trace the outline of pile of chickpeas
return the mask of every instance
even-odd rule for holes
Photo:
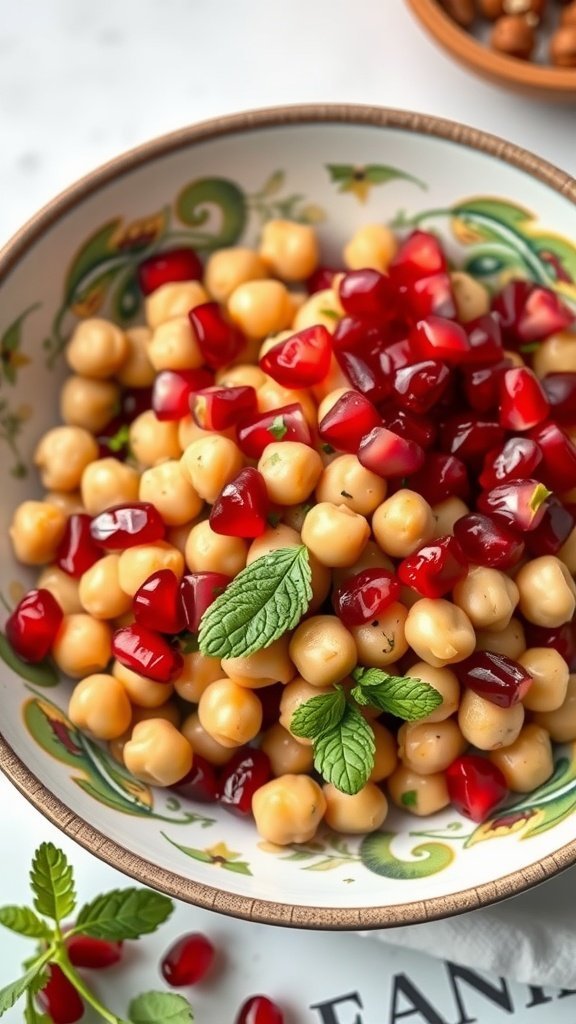
[[[45,493],[41,500],[27,500],[15,510],[10,533],[16,557],[25,565],[42,567],[36,586],[50,591],[65,614],[51,653],[60,672],[76,681],[69,701],[69,719],[90,736],[108,743],[111,753],[139,779],[154,785],[174,786],[191,771],[195,754],[220,768],[245,744],[257,743],[269,758],[273,778],[254,795],[253,814],[262,837],[278,844],[310,841],[322,819],[338,832],[361,833],[378,829],[387,815],[389,799],[407,812],[427,816],[449,805],[445,769],[472,744],[501,769],[512,792],[530,792],[553,773],[552,741],[576,740],[576,677],[555,648],[528,647],[521,619],[549,628],[571,620],[575,609],[576,530],[558,554],[524,563],[517,572],[473,566],[448,599],[425,599],[408,589],[374,621],[349,629],[326,607],[332,589],[365,568],[389,568],[428,541],[452,533],[455,522],[470,510],[462,499],[453,496],[433,506],[407,485],[388,495],[388,481],[365,468],[354,454],[327,452],[317,436],[317,423],[351,386],[334,358],[324,382],[307,390],[282,387],[257,365],[263,353],[296,330],[322,323],[331,333],[342,314],[337,284],[309,295],[302,284],[319,267],[319,242],[310,226],[279,220],[266,224],[258,251],[236,246],[213,253],[207,260],[203,279],[164,283],[145,300],[145,325],[123,330],[104,318],[85,319],[75,328],[65,354],[71,372],[60,393],[61,424],[45,432],[33,456]],[[233,577],[266,552],[302,544],[309,549],[313,596],[307,615],[296,629],[254,655],[221,660],[195,652],[183,654],[183,670],[173,683],[158,683],[111,659],[112,631],[133,621],[132,600],[139,587],[158,569],[175,573],[214,571]],[[299,402],[316,444],[272,440],[256,464],[281,520],[252,542],[213,532],[208,519],[211,504],[250,461],[241,453],[233,427],[219,434],[201,429],[191,415],[162,422],[147,408],[128,425],[130,458],[101,457],[97,438],[115,416],[125,389],[149,389],[159,371],[199,369],[204,361],[187,313],[207,301],[218,301],[248,339],[238,359],[215,373],[217,386],[254,386],[262,413]],[[292,716],[301,703],[341,682],[347,687],[356,664],[419,678],[438,690],[443,702],[422,721],[402,724],[396,736],[374,709],[363,709],[374,730],[376,755],[369,782],[353,797],[315,780],[311,742],[291,734]],[[72,512],[94,516],[114,506],[136,501],[153,502],[167,526],[166,539],[103,555],[77,580],[55,565],[56,552]],[[521,663],[534,680],[523,702],[504,709],[468,690],[462,696],[454,666],[477,650],[501,653]],[[343,250],[344,267],[386,270],[399,245],[391,229],[371,223],[358,229]],[[450,273],[460,321],[464,324],[490,310],[488,289],[465,272]],[[533,361],[537,374],[576,368],[576,333],[545,340]],[[279,683],[283,686],[278,720],[262,732],[262,691]]]

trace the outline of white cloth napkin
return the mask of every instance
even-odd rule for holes
[[[474,911],[441,921],[361,933],[362,937],[416,950],[499,976],[529,984],[562,988],[576,987],[576,867],[522,895],[485,909]]]

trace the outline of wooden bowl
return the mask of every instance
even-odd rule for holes
[[[489,81],[542,100],[576,102],[576,69],[561,68],[524,61],[495,52],[479,41],[469,32],[454,21],[437,0],[407,0],[408,4],[419,21],[432,38],[463,66]]]

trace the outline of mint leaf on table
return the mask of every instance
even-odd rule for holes
[[[414,721],[424,718],[437,708],[442,702],[442,695],[431,685],[416,678],[390,675],[382,669],[358,667],[351,673],[356,685],[350,693],[359,705],[374,707],[408,721]]]
[[[111,941],[121,941],[140,938],[140,936],[154,932],[169,917],[173,910],[173,902],[167,897],[151,890],[135,888],[119,889],[99,896],[83,906],[78,914],[73,931]]]
[[[0,1017],[9,1010],[25,993],[29,989],[36,993],[41,987],[44,980],[44,969],[51,952],[38,958],[36,962],[31,966],[21,978],[0,989]]]
[[[329,693],[315,696],[302,703],[295,711],[290,722],[290,731],[301,738],[315,739],[323,732],[334,728],[342,721],[346,708],[346,699],[342,689],[338,688]]]
[[[51,843],[42,843],[35,852],[30,873],[30,881],[34,897],[34,906],[38,913],[59,922],[75,910],[76,898],[73,871],[63,851],[57,848]]]
[[[324,779],[346,794],[353,795],[359,792],[367,782],[372,771],[374,763],[375,745],[373,730],[358,710],[352,704],[346,704],[343,716],[337,724],[321,733],[314,742],[314,766]]]
[[[0,907],[0,924],[9,929],[19,934],[33,938],[50,940],[52,937],[52,932],[49,926],[35,914],[31,908],[11,905]]]
[[[295,547],[280,548],[257,559],[239,573],[202,616],[198,637],[200,650],[203,655],[221,658],[245,657],[268,646],[297,624],[307,609],[312,596],[311,573],[307,548],[303,545]]]
[[[194,1019],[191,1006],[183,996],[171,993],[157,992],[148,992],[140,995],[131,1002],[129,1008],[129,1019],[132,1024],[190,1024]]]

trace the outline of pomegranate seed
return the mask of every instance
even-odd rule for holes
[[[181,632],[185,628],[186,623],[180,597],[180,581],[174,572],[168,569],[161,569],[151,574],[137,590],[133,599],[133,612],[137,623],[151,630],[167,634],[173,634]]]
[[[129,388],[124,390],[121,397],[121,406],[120,413],[122,422],[131,422],[142,413],[150,409],[151,404],[152,388],[150,387],[142,388]]]
[[[284,685],[280,683],[276,683],[258,689],[258,694],[262,707],[262,731],[277,723],[280,715],[280,703],[284,690]]]
[[[425,449],[430,448],[435,442],[437,435],[437,428],[431,419],[417,416],[404,410],[397,410],[384,416],[382,425],[393,432],[404,438],[415,442]]]
[[[242,419],[237,428],[238,444],[243,454],[249,458],[257,460],[269,444],[275,441],[295,441],[312,446],[312,436],[300,403],[293,403],[273,410]]]
[[[411,478],[410,485],[411,489],[419,491],[428,502],[433,505],[443,501],[446,497],[456,496],[466,500],[469,495],[470,487],[465,464],[455,456],[438,452],[429,452],[426,456],[426,462],[422,469]]]
[[[527,534],[526,541],[529,553],[536,557],[543,555],[553,555],[557,553],[565,542],[576,524],[576,518],[569,509],[562,504],[556,497],[550,496],[542,521],[536,529]]]
[[[396,371],[393,378],[393,396],[395,400],[402,408],[417,414],[424,414],[436,404],[446,389],[450,378],[450,371],[444,363],[430,359],[412,364]]]
[[[391,572],[380,568],[364,570],[347,579],[335,592],[333,598],[334,610],[347,628],[363,624],[377,617],[391,604],[400,598],[400,584]]]
[[[415,552],[401,561],[397,571],[401,582],[428,598],[439,598],[450,592],[457,583],[467,575],[468,563],[455,536],[445,536],[420,548]]]
[[[326,327],[322,325],[316,325],[301,330],[270,348],[259,361],[262,370],[283,386],[290,388],[304,388],[320,383],[328,373],[332,352],[331,336]]]
[[[423,449],[415,442],[405,439],[383,427],[375,427],[362,439],[358,451],[358,459],[364,467],[383,477],[403,477],[414,473],[423,466],[425,457]]]
[[[385,352],[381,353],[380,359],[380,363],[383,372],[392,375],[395,371],[408,366],[413,362],[414,356],[408,338],[405,337],[391,344],[386,346]]]
[[[373,319],[380,320],[394,314],[394,291],[389,277],[374,269],[366,268],[347,272],[342,278],[339,287],[339,296],[341,304],[346,314],[363,319]]]
[[[173,987],[181,987],[195,984],[202,981],[212,966],[215,956],[215,950],[213,945],[207,937],[201,933],[188,933],[180,938],[168,949],[161,962],[161,972],[166,982]]]
[[[72,513],[68,519],[64,535],[56,551],[56,564],[69,575],[75,578],[81,577],[101,556],[101,552],[93,541],[90,530],[91,524],[91,517],[86,514],[80,514]]]
[[[188,415],[190,408],[190,397],[193,392],[210,387],[213,383],[213,374],[204,368],[194,370],[163,370],[156,375],[152,391],[151,406],[156,416],[159,421],[178,420]]]
[[[112,653],[122,664],[145,677],[160,683],[169,683],[182,672],[183,663],[181,654],[171,646],[162,635],[136,623],[114,631],[112,641]]]
[[[402,307],[406,314],[408,319],[414,322],[432,315],[438,316],[450,319],[456,318],[457,312],[451,285],[450,279],[447,273],[439,273],[419,279],[404,286],[402,290]]]
[[[136,502],[125,505],[118,505],[104,511],[92,519],[90,526],[90,533],[93,541],[106,550],[110,551],[121,550],[142,544],[149,544],[163,539],[165,535],[165,524],[160,514],[152,503],[145,502]]]
[[[38,993],[36,998],[42,1011],[49,1015],[52,1024],[74,1024],[84,1016],[84,1005],[76,989],[66,977],[59,966],[53,963],[49,963],[47,968],[48,972],[48,981]]]
[[[476,414],[463,413],[452,416],[442,424],[440,436],[442,449],[460,458],[464,461],[483,456],[487,449],[502,442],[504,438],[504,431],[498,423]]]
[[[509,708],[523,699],[533,682],[532,676],[519,664],[506,656],[488,651],[478,651],[454,667],[462,686],[466,686],[483,698],[503,708]]]
[[[119,941],[110,941],[83,935],[74,935],[66,939],[66,949],[70,960],[73,966],[94,969],[103,969],[116,964],[121,961],[123,943]]]
[[[222,311],[216,302],[210,302],[194,307],[189,313],[189,318],[205,363],[213,369],[217,369],[230,363],[239,355],[245,342],[243,334],[232,324],[227,321]]]
[[[49,653],[61,625],[63,617],[62,609],[50,591],[42,588],[29,591],[20,601],[5,623],[5,635],[14,652],[24,660],[33,663],[41,662]]]
[[[419,321],[412,329],[409,336],[409,341],[417,357],[421,359],[439,359],[450,364],[458,364],[464,361],[471,348],[465,329],[454,321],[438,316],[431,316]]]
[[[234,1024],[284,1024],[284,1015],[278,1006],[268,998],[262,995],[257,995],[251,997],[243,1004],[235,1021]]]
[[[352,352],[343,351],[336,353],[337,361],[352,385],[372,402],[377,403],[383,402],[391,393],[391,382],[387,380],[387,374],[383,375],[379,359],[370,361],[365,357]]]
[[[506,520],[508,524],[521,531],[533,530],[538,526],[544,516],[547,500],[551,492],[541,483],[533,479],[511,480],[482,493],[477,500],[477,511],[491,513],[500,519]]]
[[[162,285],[168,283],[193,280],[201,280],[203,275],[203,268],[199,258],[193,248],[178,248],[156,254],[143,261],[138,268],[138,281],[142,292],[146,297]]]
[[[316,269],[311,276],[307,279],[306,284],[308,294],[311,295],[316,292],[330,289],[333,285],[334,279],[338,274],[342,272],[342,268],[333,268],[321,266]]]
[[[483,488],[488,489],[510,480],[530,476],[542,460],[542,453],[537,443],[526,437],[512,437],[502,445],[489,451],[485,457],[483,469],[479,477],[479,482]]]
[[[218,799],[219,791],[219,786],[214,766],[200,756],[195,753],[194,757],[193,766],[189,773],[177,783],[169,788],[179,795],[194,802],[205,803],[214,803]]]
[[[542,385],[551,409],[551,414],[556,422],[572,425],[576,424],[576,372],[559,372],[546,375],[541,381]]]
[[[220,778],[220,794],[219,801],[229,810],[242,817],[251,814],[252,800],[254,793],[268,781],[271,775],[269,758],[262,750],[249,748],[242,751],[237,752],[223,768]]]
[[[526,623],[527,642],[529,647],[540,647],[551,648],[557,651],[561,656],[567,662],[570,672],[576,671],[576,635],[575,624],[571,622],[552,629],[535,625],[530,623]]]
[[[268,526],[267,520],[270,504],[264,477],[254,468],[249,467],[243,470],[225,486],[213,505],[209,517],[210,526],[214,532],[228,536],[247,538],[254,538],[264,533]]]
[[[375,427],[381,424],[381,418],[375,406],[363,395],[354,391],[348,391],[337,400],[332,407],[319,423],[318,430],[321,439],[340,451],[355,453],[363,436]]]
[[[231,581],[231,577],[220,573],[212,572],[198,572],[185,575],[182,579],[180,585],[180,592],[187,629],[194,634],[198,632],[201,619],[205,611],[222,592]]]
[[[566,329],[573,321],[574,315],[552,290],[519,279],[508,283],[499,295],[493,300],[492,308],[499,316],[503,331],[509,343],[519,345],[540,341],[559,331]]]
[[[547,418],[550,410],[549,405],[542,387],[534,372],[527,367],[513,367],[507,370],[499,377],[500,399],[500,424],[508,430],[527,430],[537,425]]]
[[[490,814],[507,796],[508,790],[504,775],[498,767],[488,760],[478,755],[465,755],[456,759],[446,770],[446,781],[451,802],[459,812],[477,823],[483,822]]]
[[[237,386],[239,387],[219,388],[215,387],[198,390],[190,395],[190,409],[195,422],[203,429],[211,431],[225,430],[238,422],[239,417],[252,415],[257,411],[256,390],[250,386]]]
[[[533,429],[530,433],[530,438],[537,443],[542,453],[543,460],[539,470],[539,475],[544,483],[553,491],[563,492],[576,486],[576,447],[568,435],[555,423],[550,421]]]
[[[464,328],[468,336],[470,347],[465,359],[467,365],[482,365],[498,363],[503,357],[502,332],[499,318],[493,313],[489,313],[465,324]]]
[[[504,571],[513,567],[522,559],[525,549],[524,541],[515,531],[494,516],[473,513],[460,518],[454,525],[454,533],[465,555],[473,564],[500,569]]]
[[[338,322],[332,336],[332,342],[335,353],[346,352],[359,354],[368,353],[373,356],[380,352],[395,340],[390,333],[390,324],[386,322],[378,322],[350,316],[344,316]]]
[[[434,235],[423,231],[416,230],[402,242],[390,266],[390,275],[396,285],[409,285],[420,279],[447,272],[446,260],[438,240]]]
[[[510,367],[510,361],[505,359],[491,365],[472,369],[464,368],[463,381],[465,398],[469,406],[476,411],[484,413],[497,409],[499,404],[500,384],[501,375]]]

